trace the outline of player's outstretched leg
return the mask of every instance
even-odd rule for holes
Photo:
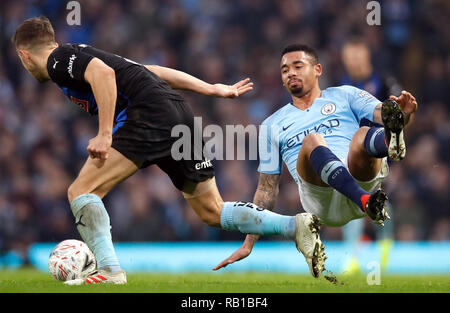
[[[404,116],[402,111],[400,107],[397,102],[391,99],[388,99],[383,102],[381,111],[381,115],[385,130],[386,136],[386,140],[388,144],[388,154],[390,158],[395,161],[400,161],[405,157],[406,151],[406,145],[404,139],[403,131],[405,124]]]
[[[183,193],[186,199],[190,205],[201,219],[210,226],[219,227],[226,230],[233,231],[239,231],[245,234],[270,235],[281,235],[295,242],[298,249],[305,257],[311,272],[314,277],[318,277],[323,270],[326,257],[324,251],[324,246],[320,240],[318,218],[308,213],[304,213],[293,216],[287,216],[278,214],[260,207],[255,204],[248,202],[223,202],[214,180],[214,178],[198,183],[195,191],[189,194]]]
[[[302,253],[306,260],[311,273],[315,278],[319,277],[324,269],[324,263],[326,258],[324,250],[325,248],[320,239],[320,224],[317,217],[309,213],[303,213],[292,216],[284,216],[261,208],[252,203],[246,202],[225,202],[221,210],[220,220],[222,228],[226,230],[239,231],[247,234],[270,235],[282,235],[289,239],[294,240],[298,251]]]

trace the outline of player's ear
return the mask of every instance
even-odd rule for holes
[[[31,60],[29,51],[23,49],[19,49],[18,52],[19,55],[22,60],[28,62]]]
[[[321,76],[322,74],[322,65],[319,63],[315,65],[314,68],[315,72],[317,76]]]

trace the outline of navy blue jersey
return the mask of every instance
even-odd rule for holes
[[[181,96],[175,91],[164,81],[141,64],[132,61],[117,55],[103,51],[87,45],[81,44],[65,44],[55,49],[49,56],[47,63],[47,69],[51,80],[59,86],[70,100],[92,115],[98,114],[98,107],[90,85],[85,81],[84,76],[85,71],[89,63],[94,57],[98,58],[115,71],[117,90],[117,96],[114,123],[120,123],[126,115],[126,111],[127,107],[137,102],[143,101],[144,99],[150,103],[159,98],[163,98],[177,100],[183,100]]]

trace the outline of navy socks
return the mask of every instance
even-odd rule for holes
[[[320,176],[323,181],[350,199],[354,202],[364,211],[364,207],[370,195],[358,185],[345,166],[340,160],[328,147],[322,146],[318,146],[310,153],[310,161],[315,172]]]
[[[388,157],[388,148],[385,142],[385,132],[384,128],[371,127],[367,133],[364,140],[364,146],[368,154],[373,157],[378,158]]]

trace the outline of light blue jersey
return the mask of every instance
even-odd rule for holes
[[[376,106],[381,102],[366,91],[347,85],[337,87],[333,87],[323,90],[321,97],[315,99],[311,107],[306,110],[301,110],[290,103],[282,107],[266,119],[261,125],[259,137],[259,151],[260,163],[257,171],[267,174],[280,174],[282,167],[281,160],[285,163],[294,180],[298,183],[296,167],[298,156],[304,137],[311,133],[322,133],[331,151],[342,160],[346,158],[349,150],[349,146],[353,136],[360,126],[360,122],[364,118],[373,122],[373,113]]]

